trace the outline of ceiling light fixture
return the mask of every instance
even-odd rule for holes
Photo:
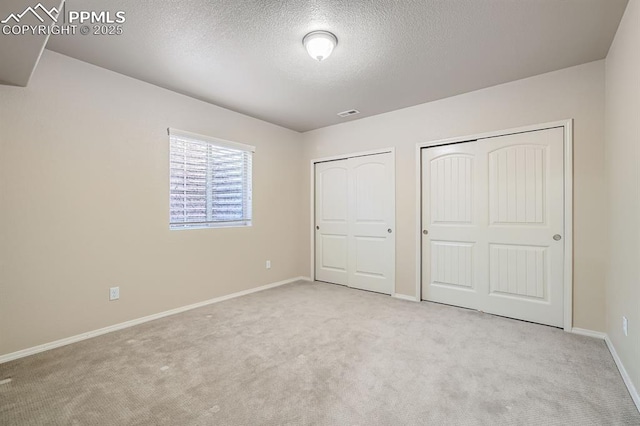
[[[314,31],[307,34],[303,39],[303,44],[310,56],[320,62],[330,56],[338,41],[335,35],[326,31]]]

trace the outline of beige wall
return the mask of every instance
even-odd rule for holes
[[[396,292],[415,296],[416,270],[416,190],[416,143],[572,118],[574,122],[574,327],[605,331],[604,282],[605,260],[603,241],[606,235],[604,206],[602,201],[605,197],[603,148],[604,134],[604,60],[587,64],[376,116],[316,130],[303,134],[305,145],[305,180],[301,189],[305,195],[303,202],[309,212],[309,159],[389,147],[396,147],[396,239]],[[309,214],[307,212],[304,225],[305,271],[310,269]],[[354,105],[353,108],[366,109],[366,105]]]
[[[46,50],[28,88],[0,86],[0,355],[113,324],[257,286],[306,274],[300,255],[300,201],[301,157],[300,134],[50,52]],[[167,126],[254,145],[257,149],[254,159],[254,227],[240,228],[168,231],[168,145]],[[121,300],[108,302],[108,287],[120,286]],[[272,260],[272,270],[265,270],[266,259]]]
[[[574,117],[574,326],[604,331],[605,257],[602,241],[606,240],[604,165],[604,61],[599,61],[397,111],[301,134],[205,103],[47,51],[28,88],[0,86],[0,344],[0,355],[131,319],[288,278],[310,274],[309,159],[387,147],[396,147],[397,175],[397,293],[415,295],[416,266],[415,237],[415,144],[421,142],[565,119]],[[257,149],[254,165],[254,227],[246,228],[168,231],[167,126],[255,145]],[[121,286],[121,300],[108,303],[108,287]],[[272,270],[263,269],[266,259],[272,260]]]
[[[609,231],[609,265],[607,279],[606,307],[607,315],[607,332],[636,388],[640,388],[640,191],[640,152],[640,0],[630,0],[606,60],[606,152]],[[622,332],[622,316],[629,319],[629,334],[626,338]]]

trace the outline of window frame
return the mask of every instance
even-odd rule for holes
[[[169,167],[168,171],[169,187],[169,230],[185,230],[238,227],[249,227],[253,226],[253,156],[256,147],[249,145],[227,140],[172,128],[168,128],[167,131],[169,138],[169,152],[168,159]],[[249,154],[248,178],[243,180],[243,198],[246,191],[249,207],[249,213],[244,215],[244,219],[237,220],[223,221],[187,222],[172,222],[171,213],[171,197],[172,185],[171,181],[172,175],[171,166],[172,162],[171,158],[173,139],[180,137],[193,140],[197,142],[209,144],[215,147],[240,151]]]

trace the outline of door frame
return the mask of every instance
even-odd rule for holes
[[[564,162],[564,243],[563,275],[564,299],[563,303],[564,331],[572,332],[573,316],[573,119],[567,119],[558,121],[532,125],[465,136],[461,136],[416,144],[416,245],[416,301],[422,301],[422,186],[422,149],[432,147],[454,143],[467,142],[472,143],[478,139],[495,137],[562,127],[564,132]]]
[[[315,164],[332,161],[345,160],[350,158],[368,156],[387,153],[391,153],[393,167],[394,169],[392,186],[393,188],[393,203],[395,212],[397,203],[396,194],[396,159],[394,147],[350,153],[339,155],[318,158],[310,160],[310,250],[310,276],[312,281],[316,280],[315,271],[316,273],[315,262],[316,257],[315,248],[315,187]],[[391,296],[395,297],[396,293],[396,274],[395,270],[396,264],[397,233],[396,220],[397,214],[394,214],[394,218],[393,229],[396,230],[396,235],[394,247],[393,274],[393,287]]]

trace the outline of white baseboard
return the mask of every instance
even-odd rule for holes
[[[606,333],[592,330],[573,327],[571,330],[571,333],[586,336],[600,339],[604,340],[606,337]]]
[[[605,341],[607,347],[611,354],[627,388],[636,407],[640,412],[640,397],[637,390],[634,385],[615,349],[609,337],[606,333],[585,329],[577,328],[573,327],[571,333],[602,339]]]
[[[190,310],[257,292],[269,289],[297,281],[310,281],[309,277],[297,277],[293,278],[226,295],[193,304],[150,315],[140,318],[116,324],[95,330],[25,349],[0,356],[0,364],[35,354],[84,340],[101,335],[137,325]]]
[[[394,293],[393,295],[392,293],[392,297],[402,300],[417,302],[419,302],[419,301],[415,296],[411,296],[398,293]]]
[[[625,368],[614,347],[608,335],[605,335],[605,342],[611,354],[627,388],[639,412],[640,412],[640,396]]]

